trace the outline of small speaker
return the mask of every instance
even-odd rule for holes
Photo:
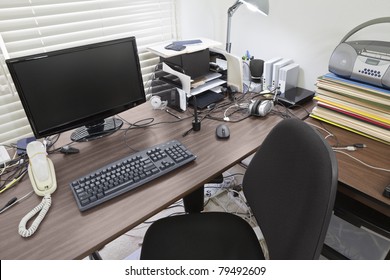
[[[251,78],[255,80],[260,80],[263,74],[264,62],[263,60],[259,59],[251,59],[250,62],[249,66],[250,70]]]
[[[345,77],[350,77],[352,73],[357,56],[357,54],[353,47],[345,43],[342,43],[336,47],[331,56],[329,64],[329,71],[338,75]]]

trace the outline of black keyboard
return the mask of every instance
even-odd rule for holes
[[[70,183],[70,185],[80,211],[84,211],[140,186],[196,159],[196,156],[189,151],[183,144],[176,140],[174,140],[157,145],[138,152],[127,157],[109,164],[78,179]]]

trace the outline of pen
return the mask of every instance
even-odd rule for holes
[[[28,193],[22,197],[23,198],[18,199],[15,197],[14,197],[9,201],[8,201],[6,205],[0,209],[0,214],[1,214],[16,204],[20,202],[25,199],[33,193],[33,191],[32,191]]]
[[[6,202],[8,203],[0,209],[0,213],[1,213],[7,209],[8,209],[8,207],[12,206],[17,200],[16,196],[15,198],[14,196],[10,201]]]
[[[178,119],[182,119],[180,118],[182,117],[178,116],[167,109],[165,111],[169,114],[177,118]]]

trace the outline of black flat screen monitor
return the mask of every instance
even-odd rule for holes
[[[10,59],[6,62],[14,82],[34,134],[36,138],[45,137],[80,127],[71,136],[72,141],[86,141],[104,136],[118,130],[124,122],[112,116],[145,102],[145,95],[136,42],[134,37],[128,38],[120,39],[23,57]]]

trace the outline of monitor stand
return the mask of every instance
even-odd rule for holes
[[[84,142],[94,140],[102,137],[107,136],[115,132],[121,128],[123,124],[123,121],[119,119],[112,117],[114,118],[110,118],[90,124],[91,125],[81,127],[77,129],[73,132],[71,136],[71,140],[75,142]]]

